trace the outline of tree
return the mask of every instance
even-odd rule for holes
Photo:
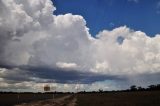
[[[137,89],[136,85],[132,85],[130,88],[131,91],[136,91]]]
[[[152,85],[148,86],[149,90],[155,90],[156,86],[155,85]]]
[[[140,86],[136,88],[138,89],[137,90],[141,91],[144,90],[146,90]]]
[[[104,91],[101,89],[99,89],[99,92],[102,93]]]

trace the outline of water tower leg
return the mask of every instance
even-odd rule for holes
[[[54,91],[52,96],[53,100],[53,104],[54,102]]]

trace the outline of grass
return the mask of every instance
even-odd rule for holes
[[[17,104],[25,103],[35,101],[49,99],[53,98],[53,94],[48,94],[38,93],[40,94],[36,93],[35,94],[31,93],[20,93],[18,94],[14,93],[16,94],[8,93],[6,94],[0,94],[0,106],[13,106]],[[54,98],[55,97],[56,98],[64,96],[66,94],[55,94]]]
[[[75,106],[160,106],[160,91],[135,91],[133,92],[117,92],[99,93],[92,93],[76,94],[77,101],[76,102],[77,105]],[[25,103],[35,101],[49,99],[51,99],[53,95],[51,94],[45,94],[41,93],[37,94],[30,93],[12,94],[6,93],[8,94],[0,94],[0,106],[15,106],[13,105],[18,104]],[[65,104],[69,103],[75,96],[76,95],[72,95],[71,97],[67,99]],[[69,95],[67,94],[57,94],[56,93],[55,98],[63,97],[61,96]],[[19,98],[18,100],[18,96],[19,94]]]
[[[78,94],[77,97],[77,106],[160,106],[160,91],[138,91],[134,92],[116,92],[102,93],[98,93],[82,94]]]

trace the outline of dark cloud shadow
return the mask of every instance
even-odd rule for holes
[[[35,74],[34,75],[34,76],[40,78],[53,80],[58,83],[78,83],[89,84],[97,81],[112,80],[123,80],[125,79],[118,76],[106,75],[105,75],[89,72],[83,72],[75,70],[67,70],[58,68],[54,68],[38,67],[28,67],[28,69],[27,70]]]
[[[57,68],[40,67],[26,66],[14,66],[0,65],[1,68],[5,68],[10,70],[12,72],[7,72],[8,74],[9,75],[2,77],[9,81],[18,81],[16,82],[23,81],[28,81],[45,82],[53,82],[53,81],[57,83],[73,83],[71,84],[77,83],[90,84],[98,81],[111,80],[125,80],[125,78],[123,77],[111,75],[106,75],[90,72],[84,72],[77,70],[72,70]],[[16,72],[14,71],[17,71],[12,69],[18,68],[18,71]],[[37,80],[31,79],[33,78],[38,78],[39,80],[35,79]]]
[[[127,82],[127,85],[133,84],[140,85],[146,85],[160,83],[160,73],[148,73],[133,75],[109,75],[96,73],[90,72],[83,72],[79,70],[71,70],[59,68],[42,67],[24,66],[14,66],[0,65],[1,68],[5,68],[10,70],[12,72],[7,72],[8,75],[3,77],[7,82],[15,83],[18,82],[29,81],[33,81],[39,83],[43,82],[50,83],[54,82],[57,83],[64,83],[77,84],[75,83],[90,84],[99,81],[111,80],[115,82]],[[16,68],[19,70],[12,70]]]

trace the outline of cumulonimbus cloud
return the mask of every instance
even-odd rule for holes
[[[78,72],[99,74],[103,75],[126,76],[144,74],[152,74],[160,72],[160,35],[158,34],[153,37],[149,37],[143,32],[139,31],[135,31],[131,29],[126,26],[119,27],[112,30],[111,31],[107,30],[100,31],[96,36],[96,38],[92,37],[89,32],[89,28],[86,27],[86,21],[82,16],[78,15],[69,14],[59,15],[54,15],[55,8],[50,0],[0,0],[0,5],[0,64],[9,66],[18,67],[26,66],[37,67],[48,67],[51,69],[59,68],[68,69],[78,71]]]

